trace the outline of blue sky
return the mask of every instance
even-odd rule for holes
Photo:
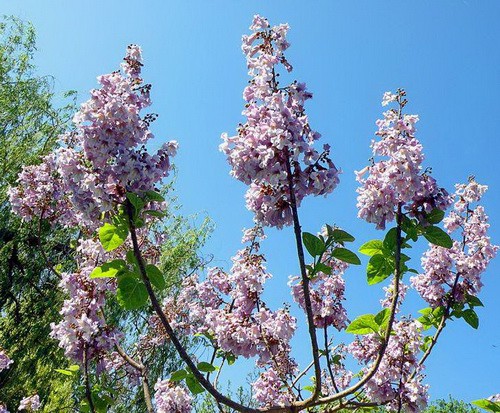
[[[244,207],[244,186],[229,176],[229,168],[218,148],[221,132],[234,133],[243,105],[241,94],[248,79],[240,44],[241,35],[247,33],[253,14],[263,14],[274,24],[287,22],[291,25],[288,59],[294,67],[293,77],[306,83],[315,96],[306,108],[312,125],[332,147],[332,158],[343,171],[339,188],[327,198],[306,200],[300,213],[304,230],[316,233],[325,222],[338,224],[356,236],[355,248],[368,239],[382,237],[372,227],[356,218],[354,170],[362,169],[371,155],[369,144],[375,130],[375,120],[381,116],[380,100],[384,91],[406,88],[410,102],[407,111],[420,115],[417,136],[424,146],[426,161],[439,183],[451,191],[455,182],[465,182],[472,173],[479,182],[491,186],[483,202],[491,219],[491,237],[500,244],[499,114],[500,78],[500,2],[483,0],[397,1],[239,1],[63,1],[0,1],[2,12],[32,21],[38,33],[38,51],[36,60],[40,73],[54,75],[56,91],[72,89],[79,91],[79,103],[87,99],[89,89],[96,86],[95,76],[117,69],[128,43],[138,43],[143,49],[145,63],[144,78],[152,85],[153,111],[161,115],[154,126],[157,147],[166,140],[177,139],[181,148],[175,162],[179,169],[177,191],[185,213],[205,212],[215,221],[216,229],[205,251],[215,254],[216,265],[226,265],[238,247],[242,228],[251,226],[251,215]],[[474,400],[500,391],[500,277],[500,260],[495,260],[484,277],[485,288],[480,296],[486,307],[479,310],[480,330],[474,331],[462,321],[451,322],[426,367],[432,398],[446,397],[451,394],[464,400]],[[291,229],[268,232],[269,238],[263,245],[268,257],[268,268],[275,277],[270,283],[271,291],[265,298],[277,305],[290,299],[285,284],[289,275],[298,273]],[[375,287],[366,287],[363,267],[357,267],[347,272],[348,310],[351,318],[363,313],[377,311],[381,291]],[[297,340],[299,360],[306,362],[305,349]],[[426,307],[412,297],[409,310]]]

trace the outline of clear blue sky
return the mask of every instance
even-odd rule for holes
[[[492,0],[388,1],[246,1],[235,0],[219,1],[61,1],[0,1],[2,12],[33,21],[38,33],[37,63],[41,73],[55,76],[56,91],[78,90],[80,103],[88,98],[88,89],[96,86],[95,76],[117,69],[128,43],[142,45],[145,61],[145,80],[153,84],[153,110],[161,115],[154,126],[158,146],[167,139],[178,139],[181,149],[175,162],[179,168],[178,193],[186,213],[207,212],[218,226],[206,250],[215,254],[217,264],[226,264],[239,246],[240,228],[251,226],[251,215],[244,208],[244,186],[230,178],[224,157],[217,149],[221,132],[233,133],[241,117],[242,104],[241,93],[247,81],[245,62],[240,49],[240,36],[247,32],[252,16],[257,13],[267,16],[273,24],[287,22],[291,25],[289,59],[294,67],[294,78],[306,82],[315,97],[307,107],[312,127],[323,134],[323,140],[332,146],[332,158],[343,171],[341,186],[327,199],[306,200],[301,211],[303,229],[315,233],[325,222],[336,223],[357,236],[357,247],[365,240],[379,236],[372,227],[356,219],[354,170],[365,166],[370,155],[369,144],[375,130],[374,122],[381,114],[380,100],[384,91],[405,87],[410,101],[407,111],[421,115],[417,136],[424,145],[427,161],[439,183],[451,190],[455,182],[463,182],[473,173],[479,182],[491,186],[484,201],[491,220],[493,241],[500,244],[499,113],[500,79],[500,2]],[[446,397],[450,394],[467,401],[500,392],[500,259],[496,259],[484,277],[485,287],[480,297],[487,307],[479,310],[481,323],[478,331],[474,331],[462,321],[452,322],[427,365],[427,372],[432,398]],[[269,269],[274,275],[268,300],[277,304],[290,299],[285,284],[289,274],[298,273],[291,230],[271,231],[265,244]],[[357,267],[347,273],[350,317],[376,311],[381,293],[377,288],[365,286],[363,268]],[[409,309],[425,307],[414,299]]]

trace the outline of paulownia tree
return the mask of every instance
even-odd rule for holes
[[[150,105],[150,88],[141,78],[142,57],[139,46],[130,45],[120,71],[98,77],[101,88],[91,91],[91,97],[74,117],[75,131],[60,136],[64,145],[44,158],[40,165],[23,170],[17,187],[10,190],[11,207],[26,221],[40,216],[52,224],[78,227],[82,233],[76,251],[77,270],[60,274],[69,297],[63,308],[64,319],[52,328],[52,335],[84,372],[88,411],[99,412],[104,398],[92,392],[91,363],[105,370],[119,368],[143,385],[146,411],[189,412],[195,402],[192,395],[207,391],[221,411],[235,410],[240,412],[365,411],[381,406],[392,412],[420,412],[426,407],[428,386],[423,383],[422,369],[449,320],[461,318],[477,329],[481,275],[498,249],[487,236],[488,218],[479,202],[487,188],[473,180],[456,186],[453,195],[441,188],[423,165],[423,149],[415,135],[418,116],[404,113],[408,102],[404,90],[384,94],[382,103],[390,107],[377,122],[377,140],[372,141],[373,162],[358,173],[358,216],[385,232],[380,238],[363,243],[358,251],[369,257],[366,273],[369,285],[386,282],[386,296],[377,312],[356,317],[350,322],[345,306],[343,274],[362,262],[356,253],[347,248],[356,239],[345,230],[328,224],[316,233],[302,231],[299,210],[304,197],[330,194],[339,183],[339,173],[330,156],[330,147],[315,148],[320,135],[311,128],[304,105],[312,96],[303,83],[280,84],[279,70],[293,70],[286,58],[288,24],[271,27],[266,19],[255,15],[250,34],[242,39],[251,79],[244,92],[246,120],[233,137],[223,134],[221,149],[227,156],[233,176],[247,185],[246,205],[254,214],[254,227],[244,231],[242,248],[236,252],[231,269],[209,268],[203,278],[198,273],[184,278],[178,295],[171,294],[159,262],[163,234],[158,229],[165,206],[157,186],[167,175],[178,143],[168,141],[153,155],[143,146],[152,136],[149,127],[155,116],[139,114]],[[151,305],[147,339],[138,343],[138,349],[173,345],[184,364],[182,368],[156,382],[153,395],[144,364],[117,350],[127,338],[105,321],[104,302],[115,295],[120,305],[129,310]],[[265,228],[292,226],[297,249],[298,273],[288,281],[298,312],[294,314],[291,306],[274,309],[262,299],[265,282],[270,278],[260,248]],[[252,385],[254,403],[245,404],[224,394],[219,384],[220,372],[240,357],[255,359],[259,373]],[[294,358],[290,341],[302,321],[307,327],[304,339],[310,344],[310,365],[300,367]],[[426,303],[419,318],[402,314],[401,306],[408,288],[414,288]],[[422,272],[412,268],[409,248],[424,238],[430,244],[422,259]],[[203,337],[211,352],[196,352],[185,347],[184,339],[189,336]],[[335,331],[354,334],[352,343],[339,343]],[[360,363],[358,371],[351,370],[352,361]]]

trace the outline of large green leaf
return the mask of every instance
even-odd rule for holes
[[[425,229],[424,236],[429,242],[435,245],[440,246],[446,248],[451,248],[453,244],[451,237],[444,231],[440,227],[430,226]]]
[[[166,286],[166,282],[163,274],[155,265],[149,264],[146,267],[146,272],[148,277],[150,281],[153,285],[155,287],[159,290],[163,290]]]
[[[122,271],[126,270],[127,266],[125,260],[117,259],[112,261],[105,263],[100,266],[95,268],[90,274],[90,278],[104,278],[115,277]]]
[[[209,363],[205,362],[199,362],[197,365],[198,370],[202,371],[203,372],[212,372],[216,370],[216,367]]]
[[[106,223],[98,230],[100,241],[103,247],[107,251],[111,251],[117,248],[123,244],[126,239],[128,235],[128,228],[124,225],[118,225],[118,226]]]
[[[176,371],[171,374],[170,381],[175,382],[181,381],[188,377],[188,374],[186,370],[182,369],[177,371]]]
[[[132,274],[129,274],[118,277],[117,301],[126,309],[136,309],[145,305],[148,299],[148,293],[144,283]]]
[[[437,224],[443,220],[445,213],[444,211],[437,208],[435,208],[429,213],[425,215],[425,218],[428,223],[433,224]]]
[[[157,192],[152,190],[149,190],[144,192],[144,199],[149,202],[150,201],[163,202],[166,200],[165,199],[161,194]]]
[[[343,230],[336,228],[337,229],[332,229],[332,230],[328,235],[332,237],[335,242],[343,243],[344,242],[351,242],[355,241],[355,238],[350,234]]]
[[[332,252],[331,256],[337,259],[351,264],[359,265],[362,263],[361,262],[358,256],[353,252],[345,248],[338,247],[340,248],[335,248]]]
[[[477,406],[490,412],[496,413],[500,412],[500,402],[493,402],[489,400],[485,399],[479,399],[481,400],[477,400],[470,402],[473,404]]]
[[[381,240],[372,240],[365,243],[359,248],[359,252],[365,255],[369,256],[373,256],[377,254],[383,254],[384,248],[383,241]]]
[[[186,379],[186,384],[189,389],[193,395],[196,395],[201,393],[205,391],[205,390],[197,380],[194,376],[188,376]]]
[[[394,272],[394,267],[390,260],[382,255],[378,254],[371,257],[368,264],[367,269],[367,279],[369,285],[373,285],[381,282],[390,276]]]
[[[473,310],[471,309],[467,309],[463,311],[461,315],[468,324],[476,330],[479,326],[479,319],[477,313]]]
[[[375,316],[372,314],[367,314],[356,317],[356,319],[352,321],[346,329],[346,332],[359,335],[363,335],[373,333],[378,333],[379,329],[379,326],[375,320]]]
[[[302,237],[305,247],[309,253],[313,257],[322,255],[325,250],[325,244],[323,240],[308,232],[303,232]]]

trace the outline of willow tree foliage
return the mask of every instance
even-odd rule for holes
[[[62,304],[62,296],[57,287],[58,280],[47,268],[44,256],[50,261],[72,262],[67,246],[70,232],[66,229],[52,230],[42,222],[23,223],[16,215],[12,214],[7,201],[7,188],[14,183],[23,166],[38,161],[40,156],[53,150],[57,142],[57,136],[65,129],[74,109],[70,94],[60,101],[53,93],[51,77],[37,75],[33,60],[36,48],[34,30],[31,25],[13,17],[3,17],[0,21],[0,247],[0,348],[5,348],[15,361],[8,370],[0,374],[0,391],[3,400],[14,408],[25,395],[39,391],[53,408],[62,408],[71,394],[71,389],[53,369],[65,361],[62,353],[50,338],[50,322],[57,318],[59,309]],[[44,245],[45,253],[38,249],[39,245]]]

